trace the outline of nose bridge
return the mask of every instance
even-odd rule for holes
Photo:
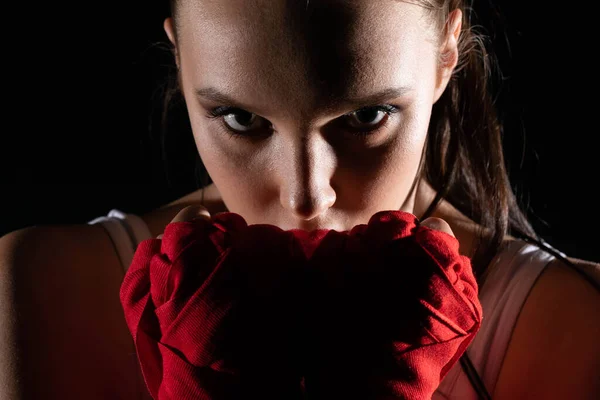
[[[291,135],[290,142],[285,146],[292,150],[283,155],[282,161],[287,167],[280,169],[287,172],[282,177],[280,194],[283,207],[291,211],[296,217],[307,220],[317,217],[334,204],[335,200],[335,192],[331,186],[330,180],[335,168],[336,158],[328,142],[318,134],[309,133],[300,135]]]

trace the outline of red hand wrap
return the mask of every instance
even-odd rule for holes
[[[207,221],[178,222],[167,225],[162,240],[150,239],[140,243],[122,285],[120,294],[126,320],[133,337],[147,387],[154,399],[233,399],[258,397],[263,399],[396,398],[429,399],[441,380],[471,342],[481,323],[481,307],[477,298],[477,287],[468,258],[458,255],[458,241],[449,235],[418,226],[414,216],[400,211],[384,211],[374,215],[367,225],[358,225],[349,232],[284,230],[271,225],[247,225],[242,217],[233,213],[220,214]]]

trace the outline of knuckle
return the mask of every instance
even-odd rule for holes
[[[425,226],[431,229],[447,233],[453,236],[454,236],[454,234],[449,224],[444,220],[440,218],[435,217],[431,217],[422,221],[420,225]]]

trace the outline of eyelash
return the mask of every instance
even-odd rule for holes
[[[385,105],[367,106],[355,111],[353,111],[342,116],[342,117],[349,117],[353,114],[362,111],[369,110],[384,111],[387,115],[383,123],[371,130],[356,131],[352,131],[351,135],[363,138],[367,136],[375,134],[387,126],[390,116],[400,111],[400,107],[389,104],[383,104]],[[221,106],[210,110],[207,113],[207,117],[211,119],[215,119],[219,118],[223,129],[233,138],[252,138],[253,135],[249,135],[248,133],[241,133],[231,129],[224,122],[222,117],[232,114],[241,113],[249,113],[246,111],[235,107]]]

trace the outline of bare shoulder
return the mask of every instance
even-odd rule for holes
[[[574,266],[578,270],[591,277],[597,282],[600,282],[600,263],[596,263],[591,261],[573,258],[569,258],[569,260]],[[571,270],[571,268],[563,263],[563,262],[557,259],[554,262],[558,268],[568,269]]]
[[[133,343],[126,326],[118,294],[124,274],[118,256],[106,232],[100,225],[68,225],[36,226],[12,232],[0,238],[0,273],[5,279],[5,287],[0,287],[0,295],[6,302],[0,318],[12,320],[14,326],[12,338],[2,338],[8,343],[1,343],[0,348],[12,352],[6,356],[20,359],[19,369],[8,373],[19,376],[27,398],[69,399],[82,398],[94,399],[109,398],[121,399],[139,397],[141,391]]]
[[[10,233],[0,238],[0,256],[4,263],[12,265],[16,277],[22,275],[30,283],[42,282],[46,284],[52,283],[53,279],[59,279],[66,285],[73,281],[83,284],[82,280],[95,279],[120,283],[123,277],[123,271],[117,254],[107,233],[100,225],[73,224],[71,225],[43,225],[25,228]]]
[[[516,323],[498,379],[493,398],[498,399],[528,399],[533,398],[556,399],[574,398],[581,399],[595,399],[600,391],[600,380],[598,376],[600,363],[600,293],[594,285],[571,267],[556,258],[548,265],[531,290]],[[600,265],[589,261],[573,259],[578,269],[584,270],[593,275],[600,273]]]
[[[98,246],[99,245],[110,243],[103,228],[99,225],[77,224],[70,224],[68,225],[43,225],[33,226],[17,230],[0,237],[0,243],[5,251],[9,249],[16,255],[32,257],[37,257],[42,256],[40,252],[46,248],[56,249],[57,244],[63,248],[73,250],[68,254],[75,255],[83,252],[86,245]],[[58,252],[58,256],[63,252]]]

